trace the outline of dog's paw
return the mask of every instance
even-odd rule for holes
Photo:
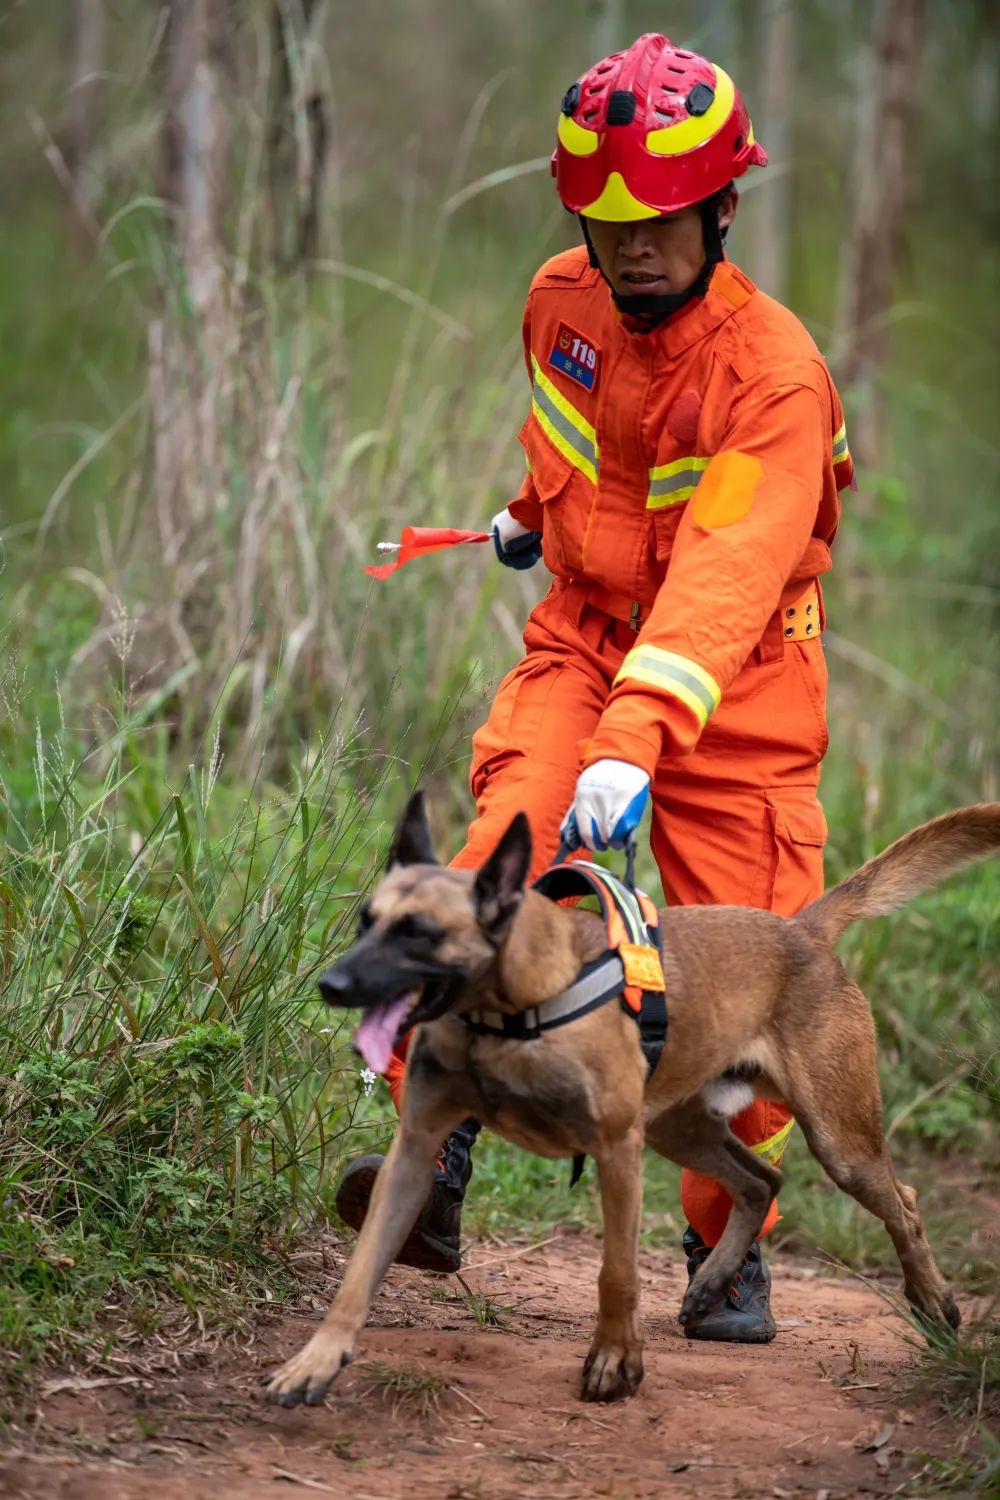
[[[933,1343],[940,1336],[942,1328],[959,1329],[961,1322],[961,1312],[948,1287],[944,1283],[931,1291],[923,1290],[918,1294],[912,1289],[908,1289],[908,1296],[912,1307],[929,1341]]]
[[[618,1400],[633,1394],[641,1382],[644,1374],[641,1342],[628,1346],[614,1343],[600,1344],[595,1340],[583,1367],[580,1398],[585,1401],[606,1402]]]
[[[265,1397],[268,1402],[286,1407],[292,1407],[299,1404],[316,1405],[321,1403],[337,1374],[353,1359],[353,1352],[343,1341],[321,1330],[292,1358],[270,1376],[265,1383]]]

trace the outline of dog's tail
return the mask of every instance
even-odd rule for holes
[[[1000,849],[1000,802],[974,805],[941,816],[909,832],[864,865],[861,869],[804,909],[797,919],[833,943],[849,925],[863,918],[886,914],[898,908],[925,888],[968,863]]]

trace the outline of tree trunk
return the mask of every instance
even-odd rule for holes
[[[275,244],[279,261],[309,264],[319,254],[331,133],[332,106],[324,75],[322,35],[327,9],[326,0],[275,0],[272,29],[277,81],[269,141],[269,169]],[[284,207],[290,196],[295,209],[288,215]],[[286,223],[292,226],[292,234],[283,231]]]
[[[792,206],[792,123],[796,92],[797,54],[796,18],[792,0],[763,0],[758,10],[760,45],[758,63],[760,86],[756,92],[753,116],[755,132],[769,155],[769,169],[760,179],[747,205],[750,221],[748,272],[766,293],[782,301],[788,293]]]
[[[187,273],[189,294],[196,311],[203,316],[218,302],[222,280],[221,247],[229,184],[230,110],[224,88],[232,69],[232,33],[227,0],[171,0],[164,43],[161,72],[165,109],[163,125],[161,195],[175,206],[183,262]]]
[[[183,540],[202,527],[212,509],[225,509],[228,499],[220,435],[232,406],[239,376],[231,279],[227,269],[225,230],[230,201],[230,120],[232,107],[233,27],[231,0],[171,0],[157,66],[164,103],[160,194],[172,205],[188,315],[168,316],[151,328],[151,385],[158,435],[157,493],[168,498],[159,506],[165,558],[183,550]]]
[[[103,91],[102,76],[105,64],[106,36],[106,18],[104,0],[77,0],[73,38],[73,73],[66,115],[60,135],[60,145],[68,180],[66,184],[77,234],[90,247],[100,234],[94,211],[98,193],[94,162]]]
[[[880,380],[887,354],[894,274],[902,241],[912,165],[915,155],[915,127],[924,38],[924,0],[878,0],[867,68],[862,71],[862,90],[853,179],[854,195],[851,235],[844,254],[838,313],[835,364],[838,377],[848,390],[852,404],[851,449],[856,461],[869,467],[880,464],[885,444],[885,415]]]

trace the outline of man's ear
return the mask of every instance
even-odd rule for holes
[[[530,825],[525,814],[520,811],[514,818],[491,856],[477,874],[474,890],[479,925],[493,943],[500,944],[521,902],[532,853]]]
[[[437,864],[431,841],[426,815],[424,792],[418,789],[411,796],[397,826],[387,862],[387,869],[391,869],[394,865]]]

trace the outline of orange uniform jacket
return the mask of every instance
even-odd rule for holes
[[[607,756],[639,765],[652,776],[659,759],[692,750],[706,722],[778,610],[828,567],[839,514],[838,490],[853,478],[840,402],[823,359],[798,319],[760,291],[730,262],[716,267],[708,295],[650,332],[635,331],[615,310],[605,283],[582,247],[554,257],[534,276],[522,327],[532,393],[532,410],[521,433],[529,471],[510,512],[523,524],[542,532],[545,564],[556,577],[554,591],[585,587],[593,604],[637,627],[636,641],[623,662],[582,765]]]

